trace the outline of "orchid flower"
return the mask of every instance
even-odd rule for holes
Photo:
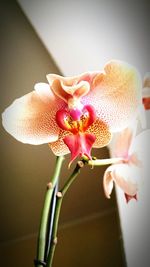
[[[103,184],[106,197],[109,199],[113,188],[114,181],[123,191],[127,202],[133,198],[137,199],[137,194],[139,187],[140,182],[141,184],[141,177],[143,177],[143,165],[148,166],[147,161],[148,156],[147,153],[148,149],[147,147],[148,141],[150,137],[150,130],[143,131],[143,132],[136,136],[135,137],[136,129],[136,125],[133,123],[132,127],[129,127],[125,129],[116,137],[116,141],[113,145],[111,150],[112,155],[118,158],[118,163],[114,164],[107,168],[104,174]]]
[[[58,156],[67,154],[71,152],[71,162],[78,156],[86,155],[91,160],[91,151],[92,147],[100,148],[107,145],[110,141],[113,132],[123,129],[128,125],[130,121],[135,115],[141,100],[141,79],[136,69],[126,63],[113,60],[106,64],[103,71],[90,72],[84,73],[78,76],[70,77],[64,77],[54,74],[47,74],[48,83],[39,83],[35,85],[34,91],[14,101],[4,112],[2,116],[4,128],[14,137],[21,142],[36,145],[48,143],[54,154]]]
[[[146,110],[150,110],[150,73],[146,73],[145,78],[144,76],[143,89],[142,93],[143,99],[143,103]]]
[[[106,196],[109,198],[113,188],[113,181],[124,191],[127,202],[133,198],[137,199],[137,194],[139,182],[141,181],[141,177],[143,177],[142,169],[143,165],[147,162],[147,153],[146,153],[148,145],[148,140],[150,132],[149,129],[141,133],[141,130],[147,128],[148,124],[148,119],[147,115],[150,108],[150,73],[146,73],[143,83],[142,96],[142,105],[139,106],[139,111],[136,118],[130,126],[122,131],[116,134],[113,139],[109,146],[111,155],[113,157],[118,157],[118,163],[111,166],[105,171],[103,183]],[[135,137],[137,129],[138,120],[139,118],[141,123],[142,129],[138,129],[139,135]],[[147,169],[148,164],[145,164],[145,169]],[[140,162],[139,158],[143,159]],[[142,147],[139,149],[139,145]]]
[[[142,102],[140,106],[139,104],[139,109],[137,115],[137,119],[140,123],[139,128],[137,132],[139,133],[141,130],[149,128],[150,110],[150,73],[147,72],[144,77],[143,81],[142,96]]]

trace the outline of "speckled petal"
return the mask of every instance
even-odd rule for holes
[[[71,135],[71,133],[63,130],[60,130],[59,139],[57,141],[50,143],[49,142],[49,146],[54,154],[57,156],[60,156],[65,155],[70,153],[70,151],[66,144],[64,143],[63,138],[68,135]]]
[[[90,133],[94,134],[96,138],[95,143],[94,141],[93,147],[98,148],[104,147],[104,146],[108,145],[111,139],[112,135],[109,130],[108,125],[107,127],[106,123],[101,120],[97,119],[88,129],[87,132]]]
[[[48,86],[41,84],[36,87],[36,91],[34,91],[16,100],[6,109],[2,115],[3,121],[3,125],[7,132],[9,133],[18,140],[24,143],[32,144],[36,145],[50,142],[58,140],[58,135],[60,130],[55,120],[55,115],[58,109],[65,105],[63,101],[55,97],[50,91],[50,86],[48,92]],[[41,91],[43,86],[43,92]]]
[[[105,67],[103,72],[97,74],[93,81],[89,94],[82,99],[82,103],[85,104],[89,103],[95,108],[97,116],[102,120],[109,126],[111,131],[117,131],[127,127],[131,119],[132,119],[136,116],[136,112],[139,104],[141,104],[141,98],[142,100],[141,92],[142,84],[141,79],[136,69],[126,63],[114,60],[109,62]]]

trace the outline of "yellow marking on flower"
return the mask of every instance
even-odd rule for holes
[[[70,117],[72,116],[67,116],[64,121],[65,124],[69,131],[82,132],[83,132],[86,130],[84,129],[88,127],[88,121],[89,117],[86,113],[86,115],[82,115],[80,118],[80,120],[74,120]]]

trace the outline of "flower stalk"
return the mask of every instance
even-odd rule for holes
[[[62,189],[58,192],[57,191],[56,198],[56,208],[54,218],[53,229],[52,236],[52,240],[50,249],[47,261],[46,267],[51,267],[52,265],[55,249],[57,242],[57,234],[59,219],[61,208],[62,202],[65,195],[68,190],[80,172],[80,170],[84,165],[84,161],[79,161],[76,166],[73,172],[66,182]]]
[[[123,159],[122,157],[117,157],[115,158],[103,159],[99,159],[87,160],[87,164],[91,166],[101,166],[120,163],[124,160]]]
[[[45,252],[46,243],[47,233],[47,229],[48,221],[49,217],[50,207],[51,202],[54,189],[59,178],[61,168],[64,157],[62,156],[56,158],[56,165],[54,173],[50,182],[47,186],[47,189],[45,197],[44,204],[41,217],[39,233],[38,237],[37,248],[37,257],[36,262],[37,262],[36,266],[38,267],[42,267],[43,266],[42,262],[44,262]]]
[[[43,211],[42,211],[40,227],[38,239],[37,251],[37,255],[36,266],[38,267],[42,267],[43,265],[47,267],[52,267],[52,265],[55,249],[57,242],[57,236],[58,226],[61,208],[63,199],[66,193],[80,172],[80,170],[86,163],[90,166],[100,166],[114,164],[122,162],[122,158],[99,159],[94,158],[91,160],[84,156],[81,161],[78,162],[73,172],[68,179],[60,191],[57,191],[57,185],[59,177],[62,164],[64,158],[65,157],[61,156],[56,158],[56,165],[54,173],[50,182],[47,186],[47,189],[45,197]],[[52,208],[53,210],[53,217],[52,214]]]
[[[47,259],[50,247],[52,238],[52,234],[54,219],[55,210],[56,206],[56,195],[58,191],[58,187],[59,181],[57,181],[56,185],[53,191],[52,199],[51,200],[49,213],[49,217],[47,229],[48,229],[47,232],[46,246],[45,251],[45,261],[46,263],[46,259]]]

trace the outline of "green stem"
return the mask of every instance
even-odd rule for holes
[[[49,216],[49,212],[53,191],[58,180],[62,164],[64,157],[57,157],[56,161],[56,165],[54,173],[50,182],[47,186],[47,190],[45,196],[44,204],[41,217],[39,233],[38,237],[37,250],[37,261],[44,261],[45,249],[46,244],[47,228],[48,220]],[[39,264],[35,265],[38,267],[43,267],[43,265],[39,263]]]
[[[56,205],[54,217],[53,227],[51,243],[49,253],[48,255],[46,267],[52,267],[52,265],[55,249],[57,242],[57,234],[59,219],[61,207],[64,196],[77,176],[80,172],[81,167],[83,167],[86,163],[89,165],[94,166],[111,165],[109,164],[120,163],[122,160],[122,158],[101,159],[96,159],[90,160],[85,157],[83,157],[83,159],[77,163],[77,164],[73,172],[69,178],[66,182],[62,189],[56,195]]]
[[[88,165],[95,166],[101,166],[120,163],[123,161],[123,158],[119,157],[121,158],[118,157],[118,158],[101,159],[88,160],[84,160],[86,161]]]
[[[50,247],[52,236],[52,232],[54,220],[55,209],[56,205],[56,195],[58,191],[58,180],[55,187],[56,188],[54,188],[52,197],[50,206],[49,215],[47,230],[46,244],[45,251],[45,262],[46,262],[48,255]]]
[[[60,192],[57,193],[56,198],[56,208],[54,218],[54,223],[53,227],[52,240],[51,247],[49,253],[46,267],[51,267],[52,265],[55,249],[57,242],[57,235],[58,225],[60,213],[62,203],[63,199],[64,196],[77,176],[80,172],[81,167],[85,166],[84,165],[84,161],[79,161],[76,166],[73,172],[63,187]]]

